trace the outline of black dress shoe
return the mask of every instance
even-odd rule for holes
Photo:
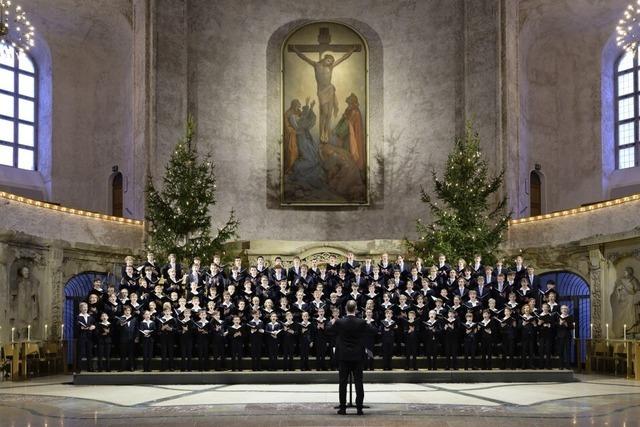
[[[360,416],[364,415],[363,411],[362,409],[358,409],[357,411],[357,415]]]
[[[346,409],[339,409],[337,412],[338,415],[346,415]]]

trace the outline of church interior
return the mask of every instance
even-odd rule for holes
[[[523,425],[637,425],[640,411],[640,0],[327,0],[307,3],[288,0],[0,0],[0,399],[0,425],[156,425]],[[367,325],[358,342],[363,346],[364,406],[349,384],[347,416],[336,415],[346,342],[334,326],[354,315]]]

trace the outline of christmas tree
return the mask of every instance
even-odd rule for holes
[[[146,190],[147,204],[147,220],[150,224],[147,246],[159,256],[175,253],[178,259],[190,263],[196,255],[209,260],[214,253],[222,250],[222,245],[231,238],[236,237],[239,223],[232,209],[226,224],[217,230],[217,234],[212,237],[210,209],[216,202],[216,179],[210,153],[199,159],[194,140],[194,122],[190,116],[187,121],[185,137],[177,144],[166,168],[162,189],[157,189],[149,176]]]
[[[432,173],[434,182],[436,201],[422,187],[421,192],[421,200],[429,206],[433,222],[427,224],[417,218],[416,227],[419,238],[415,241],[407,241],[410,250],[416,255],[433,262],[441,252],[452,260],[460,257],[468,260],[476,254],[482,255],[484,261],[495,261],[494,251],[501,242],[512,214],[505,214],[506,196],[493,205],[494,195],[502,186],[504,171],[495,176],[489,176],[487,163],[481,152],[479,136],[471,123],[467,122],[464,136],[456,139],[453,151],[449,154],[443,179],[439,179],[435,170]]]

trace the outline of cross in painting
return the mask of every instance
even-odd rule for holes
[[[335,67],[350,57],[353,53],[362,51],[362,45],[358,44],[331,44],[331,35],[328,27],[320,27],[318,37],[318,44],[292,44],[288,46],[288,51],[294,53],[304,61],[311,65],[314,69],[317,86],[317,93],[320,112],[319,125],[320,141],[325,143],[329,141],[331,121],[331,116],[337,117],[339,107],[335,92],[335,88],[332,83],[332,72]],[[330,54],[322,55],[326,52],[346,52],[343,56],[337,60]],[[319,61],[314,61],[302,53],[318,53]]]

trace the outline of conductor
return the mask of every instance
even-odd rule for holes
[[[346,415],[346,394],[349,375],[352,374],[356,392],[356,406],[358,415],[363,415],[363,402],[364,398],[363,377],[363,366],[365,354],[365,347],[364,340],[368,326],[365,320],[355,317],[356,307],[356,302],[351,300],[346,303],[346,316],[337,320],[328,328],[330,333],[336,337],[336,358],[339,364],[339,409],[337,413],[340,415]]]

